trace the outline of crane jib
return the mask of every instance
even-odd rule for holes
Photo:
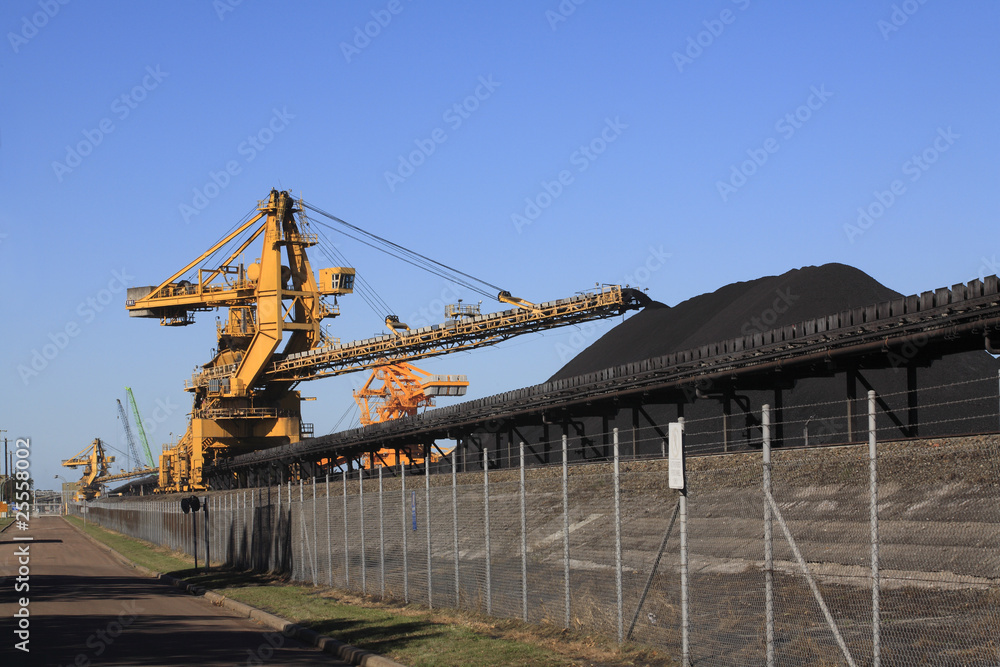
[[[216,326],[218,342],[211,357],[184,386],[195,395],[188,429],[180,439],[164,447],[158,462],[160,490],[185,492],[207,489],[204,467],[219,459],[253,450],[290,444],[312,435],[313,425],[302,421],[300,394],[293,387],[298,382],[491,345],[515,336],[614,316],[646,305],[648,298],[641,292],[612,284],[568,298],[538,304],[515,296],[497,286],[373,234],[280,191],[272,190],[232,231],[160,284],[129,288],[126,305],[130,317],[158,319],[165,326],[192,325],[195,312],[228,309]],[[509,310],[482,315],[478,305],[448,305],[444,323],[412,329],[391,313],[381,314],[389,333],[344,344],[329,337],[321,323],[340,314],[339,299],[356,291],[372,306],[386,305],[351,266],[326,267],[314,272],[306,250],[316,245],[326,251],[318,225],[329,227],[404,262],[489,297],[489,289]],[[129,395],[142,448],[149,452],[134,397]],[[304,209],[313,211],[331,222],[309,221]],[[257,257],[248,265],[243,258]]]

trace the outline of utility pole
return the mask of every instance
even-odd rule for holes
[[[4,440],[4,480],[6,481],[9,477],[8,455],[7,450],[7,438],[5,435]],[[0,429],[0,432],[7,432],[7,429]],[[2,496],[0,496],[0,502],[4,501],[3,500]],[[0,486],[0,490],[2,490],[3,486]],[[13,498],[13,493],[11,497]]]

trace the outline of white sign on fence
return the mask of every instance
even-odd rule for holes
[[[683,490],[685,486],[684,451],[683,444],[684,424],[679,422],[670,422],[668,432],[669,440],[668,461],[669,465],[668,478],[669,488]]]

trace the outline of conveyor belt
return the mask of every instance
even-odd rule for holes
[[[416,441],[421,435],[493,419],[549,410],[617,395],[630,394],[679,385],[719,375],[733,375],[794,366],[815,361],[892,349],[907,342],[923,347],[932,341],[964,339],[970,347],[990,344],[993,333],[1000,341],[1000,279],[991,275],[985,279],[843,311],[796,324],[578,376],[540,384],[387,422],[306,440],[291,445],[253,452],[228,459],[217,467],[228,471],[270,462],[374,449],[385,441],[411,435]]]

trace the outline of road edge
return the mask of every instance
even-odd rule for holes
[[[220,606],[280,632],[285,636],[294,638],[352,664],[362,667],[408,667],[383,656],[353,646],[257,608],[229,598],[216,591],[192,584],[167,574],[156,572],[132,561],[111,547],[101,542],[62,517],[66,524],[97,546],[125,565],[131,567],[146,576],[161,580],[177,588],[203,599],[214,606]]]

